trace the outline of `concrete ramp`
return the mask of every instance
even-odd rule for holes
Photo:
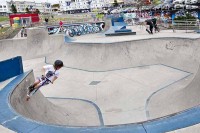
[[[199,61],[200,54],[199,39],[193,39],[165,38],[167,39],[161,38],[163,39],[156,39],[144,40],[106,44],[82,44],[74,43],[71,45],[63,45],[61,49],[53,54],[47,57],[46,60],[49,63],[53,63],[57,54],[65,63],[66,67],[93,72],[100,72],[111,71],[134,67],[156,64],[163,64],[172,68],[192,73],[192,76],[176,83],[174,86],[169,86],[165,88],[159,88],[158,90],[148,97],[146,97],[147,102],[145,106],[147,115],[147,119],[152,119],[161,117],[175,113],[197,105],[200,103],[198,96],[199,94],[197,90],[198,89],[198,80],[195,78],[197,81],[193,81],[189,87],[185,86],[192,81],[193,76],[199,76],[198,70],[200,59]]]
[[[33,95],[29,101],[26,101],[27,87],[33,82],[34,82],[33,72],[32,72],[15,88],[10,97],[11,105],[17,112],[27,118],[48,124],[64,125],[75,126],[100,126],[99,116],[97,111],[95,107],[92,105],[83,101],[76,101],[78,102],[75,106],[72,101],[68,100],[69,105],[71,101],[72,106],[76,107],[76,109],[72,110],[65,108],[64,108],[57,106],[49,101],[38,91],[35,95]],[[73,113],[78,111],[76,110],[82,106],[88,107],[85,109],[87,110],[82,109],[82,113]],[[91,112],[94,115],[90,115]]]

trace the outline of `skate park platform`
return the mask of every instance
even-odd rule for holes
[[[31,37],[26,39],[2,40],[0,45],[2,50],[0,54],[0,60],[4,60],[16,56],[22,56],[23,61],[24,73],[9,81],[2,82],[3,89],[0,92],[1,98],[0,111],[1,115],[0,119],[1,125],[10,129],[16,132],[83,132],[87,133],[99,132],[105,133],[118,132],[153,133],[166,132],[194,125],[200,123],[199,90],[199,51],[199,34],[191,33],[176,32],[172,35],[171,31],[166,31],[152,35],[139,33],[137,37],[133,36],[119,37],[106,37],[103,41],[103,36],[94,35],[77,37],[69,43],[65,43],[62,35],[49,36],[42,31],[35,29]],[[41,67],[46,64],[51,64],[58,58],[64,61],[65,67],[61,69],[60,78],[52,85],[46,86],[36,93],[28,103],[24,99],[26,92],[26,88],[30,83],[34,81],[34,75],[39,77]],[[13,49],[17,52],[13,53]]]
[[[124,21],[123,17],[118,17],[120,18],[113,18],[110,20],[111,22],[112,27],[111,25],[110,28],[105,32],[105,36],[117,36],[132,35],[136,35],[136,32],[132,32],[132,29],[127,29],[127,25]],[[110,25],[110,23],[106,23],[106,25]]]
[[[127,32],[120,31],[113,33],[108,33],[104,35],[109,36],[118,36],[131,35],[136,35],[136,32],[131,32],[133,31]]]

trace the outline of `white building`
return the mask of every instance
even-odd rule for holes
[[[90,8],[93,9],[101,9],[105,7],[109,7],[110,5],[110,0],[93,0],[91,3]]]
[[[90,8],[89,7],[88,0],[59,0],[60,10],[61,11],[65,12],[66,10],[66,12],[71,11],[75,11],[75,10],[79,11],[84,10],[89,10]]]
[[[51,13],[52,11],[51,7],[51,3],[45,2],[37,3],[34,1],[30,1],[18,0],[16,1],[11,1],[7,2],[8,8],[10,11],[11,9],[11,5],[14,4],[16,8],[18,13],[24,13],[26,12],[26,8],[28,8],[30,12],[32,12],[36,10],[37,9],[42,13]]]
[[[4,0],[0,0],[0,15],[7,15],[5,14],[9,13],[9,8],[6,1]]]
[[[67,11],[65,12],[72,11],[79,11],[79,12],[88,10],[88,11],[92,9],[100,9],[104,7],[108,7],[110,6],[110,2],[109,1],[111,0],[59,0],[60,8],[60,10],[64,12]]]
[[[51,3],[45,2],[41,3],[35,3],[35,8],[39,10],[41,13],[51,13],[52,12]]]
[[[17,12],[22,12],[20,13],[26,12],[26,8],[28,8],[30,12],[31,11],[35,11],[36,7],[35,6],[35,2],[33,1],[13,1],[13,3],[15,6],[17,10]]]

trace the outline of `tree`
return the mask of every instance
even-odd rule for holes
[[[157,5],[161,3],[161,0],[153,0],[152,4],[153,3],[155,5]]]
[[[34,13],[40,14],[40,13],[39,9],[36,9]]]
[[[30,13],[29,9],[28,8],[24,9],[26,10],[26,13]]]
[[[113,6],[116,7],[120,6],[119,5],[117,1],[118,0],[114,0]]]
[[[58,4],[53,4],[52,7],[55,8],[60,8],[60,5]]]
[[[17,9],[16,9],[15,5],[12,4],[11,7],[11,12],[13,13],[17,13]]]

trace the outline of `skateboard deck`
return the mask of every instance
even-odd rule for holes
[[[33,89],[35,90],[31,91],[30,95],[29,93],[28,95],[29,91],[29,86],[27,89],[26,101],[28,101],[31,97],[33,95],[37,92],[37,89]]]
[[[150,35],[151,33],[147,28],[146,30]]]

